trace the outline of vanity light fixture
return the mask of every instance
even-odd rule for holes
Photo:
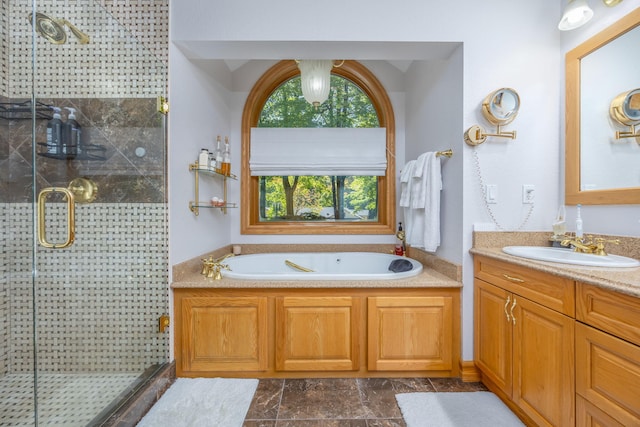
[[[482,102],[482,113],[485,119],[497,128],[496,133],[486,133],[484,129],[478,125],[473,125],[465,132],[464,137],[465,142],[469,145],[474,146],[481,144],[490,136],[516,139],[516,131],[502,131],[501,126],[511,123],[516,117],[519,111],[520,99],[518,94],[514,89],[508,88],[501,88],[488,95]]]
[[[331,69],[342,65],[344,61],[337,64],[332,60],[296,60],[301,73],[301,87],[304,98],[317,109],[323,103],[328,99],[330,88],[330,83]]]
[[[593,11],[589,6],[586,0],[568,0],[568,2],[558,26],[558,30],[564,31],[576,29],[585,24],[593,17]]]

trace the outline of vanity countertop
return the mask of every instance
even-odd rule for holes
[[[470,249],[471,254],[483,256],[544,272],[554,274],[554,275],[616,291],[636,297],[640,297],[640,267],[632,268],[613,268],[585,267],[574,265],[532,260],[510,255],[503,252],[501,248],[489,247],[482,247]]]
[[[368,280],[346,281],[333,281],[329,280],[315,281],[276,281],[228,279],[224,277],[220,280],[215,280],[205,277],[197,272],[186,274],[178,281],[174,281],[171,286],[173,289],[184,288],[211,288],[232,289],[281,288],[457,288],[462,287],[462,283],[454,280],[429,268],[425,267],[422,273],[414,277],[392,280],[384,280],[374,281]]]

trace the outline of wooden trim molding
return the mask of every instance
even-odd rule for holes
[[[265,103],[274,90],[284,82],[298,75],[299,71],[294,60],[283,60],[274,65],[260,77],[248,95],[243,111],[241,125],[241,234],[391,234],[395,233],[395,121],[391,102],[382,84],[368,69],[358,62],[348,60],[341,66],[332,70],[333,74],[338,75],[353,82],[369,97],[378,115],[380,126],[386,128],[387,166],[386,175],[379,177],[378,199],[378,222],[361,223],[296,222],[260,223],[258,215],[258,177],[252,177],[249,168],[250,142],[251,128],[257,126],[260,114]]]
[[[481,372],[476,366],[474,361],[463,361],[461,358],[460,363],[460,377],[463,382],[481,382]]]

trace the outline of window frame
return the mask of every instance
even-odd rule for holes
[[[251,128],[256,127],[264,105],[273,92],[284,82],[300,74],[295,60],[283,60],[274,65],[260,77],[248,95],[242,114],[241,129],[241,234],[285,235],[290,234],[309,234],[313,235],[336,234],[395,234],[395,120],[392,105],[385,89],[376,77],[364,66],[357,61],[347,60],[340,66],[332,68],[332,74],[340,76],[353,82],[368,96],[377,113],[380,127],[386,128],[386,148],[387,166],[386,175],[378,177],[378,218],[376,222],[351,223],[320,221],[293,221],[259,222],[259,181],[257,176],[251,176],[249,166],[251,135]]]

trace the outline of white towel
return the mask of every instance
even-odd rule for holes
[[[440,244],[440,192],[442,188],[441,163],[435,152],[427,152],[418,157],[414,168],[414,172],[409,185],[410,193],[410,209],[405,209],[405,216],[407,239],[407,243],[414,247],[424,249],[430,252],[434,252]]]
[[[410,160],[412,161],[408,161],[402,169],[400,178],[401,186],[401,195],[399,203],[400,207],[410,207],[410,202],[411,188],[414,166],[416,162],[415,160]]]

